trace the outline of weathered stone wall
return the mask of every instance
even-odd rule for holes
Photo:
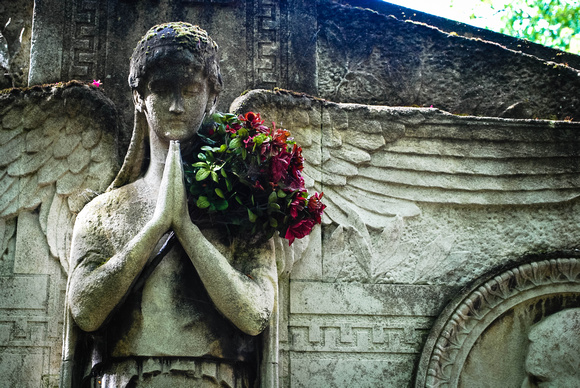
[[[0,89],[12,87],[22,87],[27,85],[30,56],[30,47],[33,19],[32,17],[33,13],[34,0],[24,0],[22,1],[3,1],[0,5],[0,72]]]
[[[136,43],[146,30],[156,23],[181,20],[201,25],[221,46],[222,57],[221,66],[226,87],[219,108],[225,111],[233,99],[245,90],[276,87],[295,90],[337,101],[406,106],[434,106],[454,113],[525,118],[580,118],[577,97],[580,83],[577,70],[491,43],[395,18],[377,1],[376,7],[381,13],[368,9],[349,7],[327,0],[312,2],[302,0],[210,1],[172,0],[130,2],[118,0],[95,2],[50,0],[37,3],[34,20],[35,24],[29,85],[75,79],[86,81],[100,79],[108,93],[125,114],[126,127],[130,127],[132,110],[130,95],[127,85],[128,59]],[[464,27],[465,36],[478,36],[475,28]],[[501,44],[517,43],[516,39],[505,37]]]
[[[327,205],[325,223],[302,259],[295,263],[283,293],[285,307],[281,338],[284,386],[316,387],[321,386],[343,387],[408,386],[414,381],[414,375],[429,332],[443,309],[461,290],[479,279],[524,263],[550,258],[579,257],[580,181],[580,127],[577,123],[453,116],[435,109],[386,107],[331,103],[292,94],[253,91],[236,102],[236,109],[261,111],[266,119],[288,126],[305,152],[307,181],[324,194]],[[548,282],[572,282],[552,291],[556,293],[566,289],[571,295],[566,307],[579,307],[580,267],[576,264],[561,275],[548,275]],[[520,364],[509,382],[522,381],[523,360],[516,356],[525,353],[525,330],[532,322],[531,317],[519,332],[511,332],[500,324],[495,328],[521,340],[517,348],[507,349]],[[484,386],[481,380],[472,380],[478,374],[467,371],[465,386]],[[472,364],[491,365],[488,352],[485,357],[472,360]],[[521,317],[533,303],[529,303],[517,311]],[[514,312],[509,305],[496,315]],[[452,377],[456,380],[461,373],[460,367]],[[456,319],[451,310],[445,317]]]
[[[401,21],[391,17],[364,9],[350,8],[320,1],[317,6],[318,36],[317,62],[318,96],[335,101],[404,106],[432,106],[457,114],[527,118],[548,118],[559,119],[579,117],[580,103],[574,91],[580,87],[580,79],[578,70],[507,49],[499,45],[454,35],[422,24]]]

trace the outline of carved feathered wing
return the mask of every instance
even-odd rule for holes
[[[518,206],[565,202],[580,196],[580,127],[579,123],[456,116],[433,108],[406,108],[334,103],[291,92],[254,90],[234,101],[230,110],[240,113],[249,111],[260,112],[266,121],[275,121],[278,126],[289,129],[302,147],[305,160],[304,174],[308,185],[324,193],[323,200],[327,205],[323,222],[336,224],[325,238],[325,254],[334,261],[323,270],[328,278],[352,279],[352,264],[361,270],[355,275],[365,282],[392,282],[394,274],[398,280],[411,283],[428,281],[435,267],[443,265],[453,246],[453,238],[442,236],[421,249],[424,255],[415,259],[415,264],[409,262],[410,252],[415,248],[402,238],[407,218],[419,216],[422,208],[428,204],[452,204],[474,206]],[[293,257],[286,255],[285,272],[289,271],[300,256],[295,252]]]
[[[306,161],[304,172],[310,184],[317,190],[324,191],[324,199],[327,204],[326,215],[339,224],[351,226],[352,210],[359,214],[366,225],[376,228],[385,228],[395,216],[408,217],[420,214],[419,203],[440,203],[474,205],[520,205],[563,202],[580,196],[580,166],[578,154],[580,143],[580,127],[577,123],[466,117],[457,116],[431,108],[406,108],[334,103],[283,91],[274,92],[257,90],[244,95],[234,102],[231,108],[241,112],[251,110],[262,113],[263,118],[289,129],[303,148]]]
[[[118,170],[119,162],[116,140],[119,127],[117,115],[113,103],[94,87],[73,82],[66,84],[49,85],[25,90],[17,89],[6,91],[0,97],[0,257],[6,252],[15,236],[16,229],[20,229],[21,219],[31,219],[22,215],[32,213],[36,215],[29,224],[36,226],[46,238],[51,255],[59,259],[65,271],[68,272],[68,258],[72,231],[76,214],[97,194],[104,191]],[[27,225],[28,229],[35,227]]]

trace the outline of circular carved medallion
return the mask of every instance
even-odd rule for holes
[[[576,258],[561,258],[524,264],[495,276],[479,281],[447,306],[434,325],[424,347],[416,375],[416,387],[520,387],[528,374],[525,363],[530,341],[528,336],[533,326],[547,317],[566,309],[580,307],[580,260]],[[560,341],[579,341],[577,332]]]

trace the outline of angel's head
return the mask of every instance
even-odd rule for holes
[[[129,84],[132,89],[143,93],[148,77],[153,69],[162,68],[178,62],[190,67],[201,70],[207,78],[212,96],[216,99],[223,88],[219,65],[218,46],[205,30],[185,22],[172,22],[154,26],[144,35],[135,48],[131,58]]]
[[[201,27],[181,22],[174,22],[159,25],[150,29],[138,44],[132,55],[129,82],[133,90],[133,97],[137,113],[145,116],[150,131],[165,140],[174,140],[187,141],[193,138],[204,118],[214,110],[222,85],[218,60],[218,46]]]
[[[135,124],[130,145],[121,170],[109,189],[113,189],[133,181],[142,174],[147,165],[148,155],[148,135],[154,134],[165,140],[189,141],[197,131],[204,117],[212,113],[223,85],[219,69],[218,46],[202,28],[181,22],[175,22],[158,25],[150,29],[137,45],[131,58],[129,84],[132,88],[135,107]]]

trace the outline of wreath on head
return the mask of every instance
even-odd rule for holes
[[[307,194],[302,176],[303,162],[302,149],[296,144],[288,130],[276,127],[274,122],[271,127],[265,126],[260,114],[249,112],[244,115],[225,114],[219,113],[213,114],[211,122],[204,124],[198,133],[197,140],[192,149],[183,155],[185,177],[194,221],[204,219],[212,224],[222,224],[231,229],[254,235],[261,233],[269,239],[276,231],[288,240],[290,245],[297,239],[307,236],[315,225],[321,223],[321,217],[325,206],[321,201],[322,193]]]

